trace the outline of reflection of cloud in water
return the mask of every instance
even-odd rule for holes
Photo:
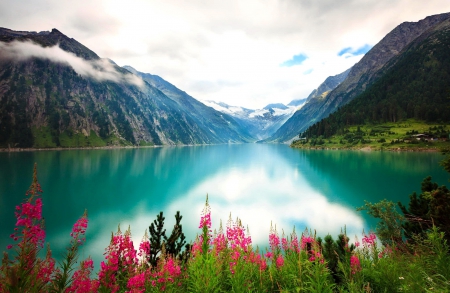
[[[261,244],[267,243],[271,221],[277,225],[279,234],[283,228],[289,234],[295,224],[297,231],[302,231],[305,227],[315,229],[319,235],[330,234],[336,236],[346,226],[348,236],[360,235],[364,227],[364,220],[352,209],[330,201],[324,196],[313,189],[308,184],[299,174],[289,169],[280,172],[280,168],[274,173],[268,172],[261,168],[257,168],[244,171],[236,169],[226,173],[217,174],[207,179],[191,189],[183,196],[171,203],[168,210],[182,209],[184,218],[197,220],[193,223],[188,223],[189,227],[197,225],[204,202],[206,193],[208,192],[212,211],[213,228],[218,228],[220,218],[225,226],[225,224],[231,211],[233,219],[238,216],[244,225],[248,225],[254,243]],[[186,222],[182,227],[186,227]]]

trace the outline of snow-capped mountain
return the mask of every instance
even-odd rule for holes
[[[296,110],[300,109],[304,102],[302,103],[291,103],[287,106],[280,103],[270,104],[261,109],[250,109],[242,107],[229,105],[225,103],[208,100],[209,101],[202,101],[205,105],[211,107],[216,110],[229,115],[233,117],[241,126],[245,127],[250,134],[260,140],[270,137],[273,134],[293,115]]]

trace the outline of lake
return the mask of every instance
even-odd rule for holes
[[[73,225],[87,208],[89,217],[87,240],[81,251],[82,258],[92,255],[97,270],[102,259],[104,250],[109,243],[112,231],[116,232],[119,222],[122,232],[130,226],[136,247],[150,224],[161,210],[166,217],[166,228],[170,234],[176,211],[181,211],[183,228],[188,240],[194,240],[198,229],[200,214],[208,193],[212,214],[213,228],[218,228],[220,219],[226,224],[230,214],[233,219],[240,218],[243,224],[249,227],[253,242],[263,247],[267,244],[271,221],[281,235],[283,229],[288,235],[295,226],[299,235],[307,226],[323,236],[329,233],[335,237],[344,228],[351,239],[365,231],[374,229],[376,221],[363,213],[356,212],[355,208],[364,204],[364,200],[375,202],[385,199],[407,203],[412,192],[420,190],[420,182],[430,174],[439,185],[448,184],[449,175],[438,165],[443,156],[438,153],[297,150],[286,145],[266,144],[244,144],[240,145],[226,145],[129,149],[76,150],[0,153],[0,246],[4,248],[11,243],[9,236],[13,231],[15,222],[14,208],[21,203],[31,182],[34,162],[38,163],[38,178],[43,190],[43,206],[47,235],[46,241],[50,243],[55,257],[60,256],[70,241],[70,233]]]

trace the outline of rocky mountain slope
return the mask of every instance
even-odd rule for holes
[[[404,48],[417,38],[450,18],[450,13],[434,15],[417,22],[405,22],[396,27],[388,34],[376,45],[356,64],[351,69],[346,79],[327,95],[321,99],[312,99],[308,101],[302,109],[298,111],[269,139],[271,141],[284,142],[292,139],[305,130],[311,125],[332,113],[353,99],[381,76],[380,71],[392,58],[400,54]]]
[[[66,36],[54,28],[51,32],[21,32],[0,28],[0,147],[64,147],[117,145],[208,144],[235,142],[248,142],[254,140],[234,119],[204,105],[161,79],[156,82],[140,74],[136,75],[107,59],[103,59],[77,41]]]

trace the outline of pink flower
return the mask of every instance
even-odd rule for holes
[[[280,254],[277,259],[276,262],[276,264],[277,268],[281,268],[284,264],[284,260],[282,255]]]
[[[301,249],[303,250],[307,249],[311,249],[312,244],[314,240],[311,236],[308,236],[302,235],[301,240]]]
[[[276,231],[276,227],[274,230],[271,226],[269,237],[269,241],[270,249],[274,252],[280,249],[280,240],[278,235]]]
[[[85,236],[88,224],[87,213],[87,211],[85,211],[82,217],[77,220],[73,226],[71,234],[70,234],[73,239],[72,241],[74,244],[81,245],[83,244],[85,240]]]
[[[353,274],[357,274],[355,273],[361,270],[361,268],[360,261],[356,255],[352,255],[350,258],[350,262],[351,272]]]
[[[139,246],[139,251],[138,256],[142,257],[146,257],[146,256],[150,255],[150,242],[147,240],[142,240]]]
[[[231,216],[230,214],[230,218],[227,223],[227,231],[226,231],[229,248],[230,247],[233,249],[237,247],[241,248],[242,249],[247,252],[249,247],[252,243],[251,238],[250,236],[246,236],[245,229],[242,225],[241,221],[238,218],[235,223],[231,220]]]
[[[145,282],[146,278],[145,276],[145,272],[142,272],[142,273],[132,277],[128,280],[127,287],[131,290],[126,292],[134,293],[138,293],[145,292]]]
[[[8,250],[12,248],[14,246],[10,244],[6,246],[8,247],[7,248]]]
[[[92,259],[88,258],[80,263],[80,269],[75,272],[72,277],[72,283],[66,292],[83,293],[93,292],[97,292],[98,288],[100,284],[97,280],[91,280],[90,276],[94,268]]]
[[[372,231],[368,236],[366,235],[365,234],[362,240],[363,245],[369,247],[374,246],[376,243],[376,236]]]
[[[281,241],[283,250],[286,251],[290,248],[289,247],[287,239],[284,237],[283,237]]]
[[[169,258],[165,264],[163,270],[169,273],[170,276],[175,277],[179,276],[181,273],[181,268],[174,262],[173,258]]]

